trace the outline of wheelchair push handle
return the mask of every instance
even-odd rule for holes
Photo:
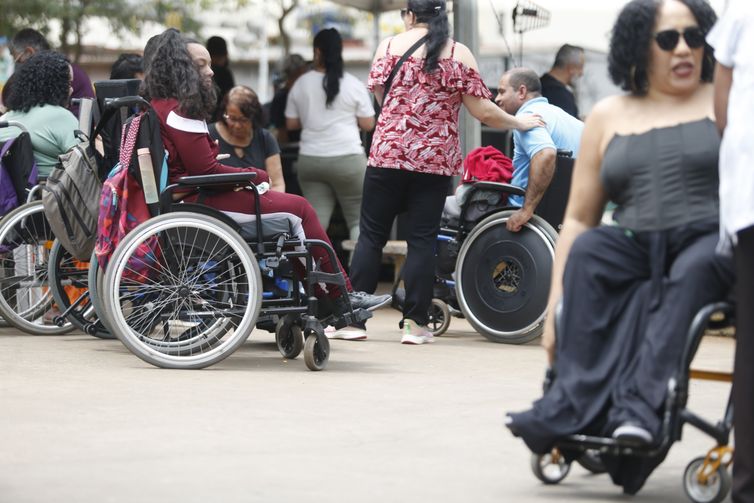
[[[104,101],[105,106],[105,110],[110,109],[117,109],[123,107],[129,107],[137,105],[150,106],[149,102],[143,98],[139,96],[123,96],[125,97],[113,98],[105,98]]]
[[[14,127],[19,129],[23,132],[28,133],[28,131],[25,126],[21,123],[16,121],[0,121],[0,128],[5,128]]]

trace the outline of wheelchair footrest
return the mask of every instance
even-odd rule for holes
[[[349,312],[339,316],[334,315],[328,318],[324,324],[331,325],[337,329],[340,329],[350,325],[364,322],[373,316],[372,312],[370,312],[364,309],[354,309],[353,313]]]
[[[345,286],[345,276],[341,273],[327,273],[319,271],[312,271],[307,273],[307,280],[310,285],[321,283],[336,285],[341,286]]]

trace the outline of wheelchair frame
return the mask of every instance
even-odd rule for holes
[[[333,264],[337,263],[335,253],[330,245],[324,241],[308,239],[294,239],[285,233],[270,240],[264,233],[264,216],[261,212],[258,188],[252,183],[255,173],[241,173],[183,177],[160,192],[157,208],[150,208],[154,217],[133,229],[116,248],[98,294],[104,299],[102,307],[107,325],[130,350],[150,364],[168,368],[202,368],[221,361],[241,345],[256,326],[276,332],[276,341],[282,356],[293,359],[303,350],[306,366],[312,370],[323,370],[329,359],[329,342],[324,333],[323,322],[339,328],[368,319],[372,314],[360,309],[323,316],[319,314],[319,301],[314,294],[315,284],[324,283],[339,286],[343,297],[347,296],[343,273],[326,273],[318,270],[310,251],[317,247],[324,249]],[[237,255],[235,259],[243,270],[240,277],[249,277],[255,284],[239,283],[248,290],[245,308],[234,301],[243,298],[233,291],[226,300],[227,306],[212,312],[189,307],[182,314],[183,304],[168,314],[163,310],[154,314],[163,327],[183,316],[193,319],[226,320],[232,332],[224,341],[225,334],[208,336],[203,330],[212,330],[212,323],[197,322],[199,337],[206,339],[186,349],[186,344],[171,347],[147,341],[150,337],[130,327],[128,317],[123,314],[120,293],[124,289],[122,273],[132,259],[130,255],[138,245],[135,241],[154,227],[159,248],[166,264],[184,266],[195,257],[186,258],[174,252],[175,246],[187,244],[170,242],[181,225],[195,233],[214,233],[216,228],[222,231],[214,236],[229,245]],[[178,192],[200,192],[239,190],[254,190],[255,239],[247,240],[242,237],[240,225],[218,210],[196,203],[174,203],[174,194]],[[290,269],[288,278],[293,282],[288,298],[265,298],[259,270],[260,263],[273,274],[287,268],[291,261],[300,259],[305,262],[306,278],[299,278]],[[192,284],[176,285],[179,294],[194,299],[196,289]],[[211,261],[196,262],[194,275],[209,276],[199,270]],[[162,328],[167,341],[171,343],[169,329]],[[212,303],[204,298],[204,308]],[[205,348],[207,357],[198,356]],[[259,299],[249,299],[258,292]],[[158,230],[158,224],[164,227],[165,232]],[[151,320],[145,327],[153,326]]]
[[[581,434],[570,435],[556,442],[551,452],[541,455],[532,453],[531,466],[535,476],[545,484],[557,484],[566,477],[570,469],[570,462],[562,455],[563,451],[585,455],[594,459],[594,455],[605,454],[616,456],[633,456],[650,458],[662,455],[668,451],[673,442],[681,440],[684,425],[689,424],[713,438],[717,444],[706,455],[695,458],[686,466],[683,482],[686,495],[696,503],[722,502],[729,492],[732,482],[728,468],[732,461],[732,448],[728,445],[732,428],[733,408],[730,395],[722,418],[714,424],[700,417],[687,408],[691,372],[690,367],[706,329],[729,326],[734,320],[734,306],[727,301],[705,305],[697,313],[689,326],[678,373],[668,381],[668,393],[663,411],[660,444],[646,446],[625,440]],[[548,370],[544,386],[548,388],[556,377],[552,371]],[[586,467],[596,473],[603,471],[598,463]],[[559,311],[556,315],[556,327],[559,319]],[[723,319],[714,319],[721,315]]]

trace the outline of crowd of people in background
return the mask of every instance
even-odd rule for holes
[[[122,53],[111,67],[110,79],[143,79],[141,90],[159,116],[171,181],[185,175],[255,171],[262,213],[286,212],[294,215],[304,236],[330,242],[327,231],[337,204],[341,209],[350,239],[357,241],[347,277],[345,266],[324,253],[314,256],[322,270],[346,274],[345,292],[334,286],[316,293],[336,313],[356,306],[371,310],[389,303],[389,296],[374,295],[380,276],[381,254],[399,214],[409,219],[408,252],[402,276],[406,291],[399,328],[401,343],[415,345],[434,342],[427,325],[433,285],[435,242],[445,201],[463,164],[459,138],[459,112],[463,106],[474,118],[493,128],[514,130],[513,180],[527,195],[510,201],[520,209],[508,220],[508,230],[516,233],[529,221],[553,174],[557,149],[567,149],[577,159],[566,218],[558,243],[543,343],[551,363],[559,362],[558,380],[530,410],[509,415],[507,426],[536,452],[547,452],[555,438],[592,429],[606,435],[652,444],[660,433],[658,412],[667,391],[667,382],[691,318],[702,304],[725,297],[738,273],[739,337],[735,368],[736,442],[734,501],[754,501],[752,426],[752,318],[746,307],[751,303],[754,181],[746,126],[751,109],[752,61],[745,49],[754,36],[754,12],[747,2],[734,2],[720,21],[705,0],[632,0],[622,10],[613,29],[608,60],[611,79],[627,93],[597,103],[583,124],[572,88],[584,72],[584,49],[567,43],[558,50],[551,69],[540,77],[530,68],[515,68],[503,74],[494,103],[470,49],[452,39],[444,0],[408,0],[401,14],[406,30],[379,43],[366,84],[345,70],[341,35],[331,27],[315,35],[311,62],[292,54],[283,61],[280,83],[270,104],[262,104],[253,88],[235,83],[225,39],[213,36],[203,44],[171,29],[151,39],[143,54]],[[60,156],[77,142],[76,98],[94,98],[92,83],[82,68],[55,51],[38,30],[22,29],[8,43],[17,69],[1,91],[5,119],[20,122],[29,130],[40,175],[48,174]],[[253,214],[254,192],[242,190],[203,197],[203,203],[234,214]],[[655,466],[638,463],[629,474],[609,465],[615,480],[634,493]],[[329,333],[332,338],[365,340],[366,325],[357,324]],[[615,226],[599,226],[607,201],[616,202]],[[562,299],[562,321],[556,338],[554,322],[556,306]],[[283,152],[292,142],[298,146],[297,162]],[[374,132],[368,153],[362,140],[364,132]],[[721,130],[724,134],[719,179],[717,170]],[[0,128],[0,142],[18,133]],[[720,217],[723,239],[718,243]]]

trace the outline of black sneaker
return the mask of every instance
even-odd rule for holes
[[[391,294],[379,295],[374,295],[363,292],[350,292],[348,295],[351,305],[353,309],[364,309],[368,311],[373,311],[387,305],[391,302],[392,298]]]

